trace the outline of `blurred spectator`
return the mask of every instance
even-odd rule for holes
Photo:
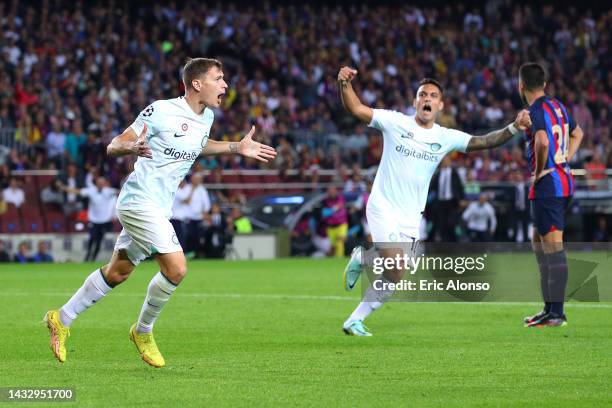
[[[223,258],[225,254],[225,248],[232,233],[228,231],[228,226],[226,218],[222,212],[219,203],[213,203],[210,212],[204,215],[205,243],[205,253],[207,257],[214,258]]]
[[[311,216],[308,221],[310,229],[312,236],[312,242],[315,248],[314,254],[310,255],[314,258],[319,258],[328,256],[332,254],[332,245],[330,240],[327,234],[327,227],[325,222],[322,218],[322,214],[318,214],[318,216]]]
[[[50,160],[56,162],[58,166],[61,166],[61,161],[63,157],[65,150],[66,140],[66,136],[62,129],[60,119],[54,118],[52,121],[52,126],[53,130],[49,132],[46,138],[47,155]]]
[[[188,196],[183,202],[188,206],[185,208],[186,222],[186,252],[200,252],[202,248],[201,244],[204,236],[203,221],[205,214],[209,212],[211,208],[210,198],[207,190],[202,183],[203,179],[202,174],[196,173],[191,176],[191,188]]]
[[[601,161],[601,154],[597,151],[595,151],[591,160],[583,165],[587,172],[587,178],[591,180],[605,180],[606,176],[605,172],[606,168],[605,164]]]
[[[455,230],[458,223],[458,213],[460,205],[465,197],[463,184],[457,171],[451,165],[451,159],[449,154],[443,158],[439,169],[436,175],[434,175],[430,189],[434,193],[436,198],[434,202],[434,225],[431,234],[431,238],[436,239],[436,232],[442,241],[447,242],[456,242],[457,238]]]
[[[5,200],[4,199],[3,195],[1,196],[0,197],[0,215],[1,215],[7,212],[7,204]]]
[[[89,199],[87,214],[89,225],[89,238],[87,246],[87,252],[84,261],[95,261],[99,251],[101,243],[106,233],[112,230],[112,222],[115,217],[115,208],[118,191],[110,186],[105,178],[100,176],[96,180],[96,186],[79,189],[77,189],[62,185],[61,188],[66,192],[70,194],[77,194]]]
[[[184,178],[180,183],[173,203],[171,221],[180,244],[183,248],[187,248],[186,237],[186,227],[187,217],[189,210],[189,198],[191,193],[192,187]]]
[[[21,188],[17,179],[13,177],[9,180],[9,185],[3,192],[3,197],[4,201],[8,204],[13,204],[18,209],[25,201],[25,193]]]
[[[0,263],[6,263],[11,262],[11,258],[10,255],[6,249],[6,245],[4,240],[0,240]]]
[[[481,193],[478,202],[471,202],[462,215],[463,219],[467,224],[468,234],[472,242],[486,242],[491,240],[494,235],[497,224],[494,207],[488,202],[488,193]]]
[[[605,216],[600,216],[597,220],[596,227],[593,233],[593,242],[610,242],[610,234],[608,228],[607,222]]]
[[[14,258],[14,262],[21,263],[27,263],[32,262],[32,258],[29,254],[29,246],[27,242],[23,241],[18,245],[18,251],[15,253]]]
[[[57,206],[59,210],[63,209],[65,198],[64,193],[61,187],[61,181],[58,179],[54,179],[52,183],[44,188],[41,192],[41,202],[44,204],[49,204]]]
[[[53,262],[54,260],[51,254],[48,253],[48,243],[45,241],[39,241],[38,246],[38,251],[32,258],[32,262],[40,263],[44,263]]]
[[[84,185],[82,178],[79,173],[78,168],[74,163],[68,163],[66,174],[61,177],[62,183],[62,188],[66,193],[66,198],[64,202],[64,210],[65,214],[70,215],[83,209],[83,202],[79,198],[79,191]],[[63,188],[63,187],[67,187],[68,189]]]
[[[345,254],[345,242],[347,237],[348,227],[348,216],[346,208],[346,203],[343,195],[338,193],[338,188],[332,185],[327,190],[327,195],[323,201],[322,216],[327,227],[327,234],[336,257],[343,257]]]
[[[253,231],[251,222],[250,222],[249,218],[244,215],[238,207],[234,207],[232,210],[230,215],[228,219],[228,224],[232,226],[235,233],[238,234],[249,234]]]
[[[361,170],[358,166],[353,168],[353,173],[350,179],[346,181],[343,189],[345,193],[351,193],[357,195],[365,192],[367,188],[367,184],[362,175],[361,174]]]
[[[65,149],[69,160],[78,164],[78,165],[82,165],[83,162],[82,157],[82,150],[81,148],[86,141],[87,140],[87,136],[83,130],[81,120],[75,120],[73,124],[72,129],[65,137]]]
[[[529,214],[529,209],[528,194],[529,186],[519,171],[516,171],[511,174],[511,180],[514,184],[514,201],[509,214],[510,228],[511,235],[509,237],[515,242],[523,242],[528,241],[528,225],[530,217]]]
[[[309,256],[314,250],[314,246],[312,240],[312,232],[309,224],[310,214],[305,214],[295,226],[291,233],[291,256]]]

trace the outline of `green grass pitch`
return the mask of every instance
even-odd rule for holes
[[[135,270],[131,278],[74,322],[68,344],[68,362],[59,365],[48,348],[48,331],[40,320],[47,309],[60,307],[80,285],[97,264],[0,266],[1,310],[0,387],[76,387],[76,403],[53,403],[48,406],[144,407],[263,406],[322,406],[326,407],[481,406],[612,406],[612,303],[582,303],[567,306],[569,324],[566,328],[532,330],[521,327],[522,316],[538,311],[539,304],[388,303],[366,322],[374,334],[372,338],[345,337],[341,332],[341,323],[357,304],[359,293],[345,293],[341,287],[341,273],[345,260],[292,259],[271,261],[191,261],[189,274],[155,324],[156,339],[168,365],[160,370],[143,364],[128,337],[129,326],[136,321],[148,282],[157,269],[155,263],[148,261]],[[515,256],[513,267],[532,258],[529,254]]]

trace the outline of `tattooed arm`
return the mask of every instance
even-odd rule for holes
[[[373,109],[363,104],[362,104],[352,87],[351,82],[357,74],[357,70],[347,67],[342,67],[338,75],[338,80],[340,87],[340,93],[343,105],[346,110],[362,122],[368,124],[372,121],[373,115]]]
[[[468,144],[467,149],[468,152],[493,148],[502,145],[516,135],[520,129],[520,131],[525,130],[531,123],[529,116],[529,112],[526,110],[522,110],[517,116],[516,120],[510,125],[504,128],[490,132],[490,133],[480,136],[472,136]]]
[[[268,162],[268,159],[274,159],[277,154],[273,147],[257,142],[252,139],[255,132],[255,126],[252,127],[248,134],[239,142],[228,142],[208,140],[202,151],[202,155],[235,154],[239,154],[246,157],[250,157],[263,162]]]

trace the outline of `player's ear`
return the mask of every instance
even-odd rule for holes
[[[443,111],[444,107],[444,102],[441,100],[439,104],[439,110],[440,112]]]
[[[417,98],[415,98],[417,97],[413,98],[413,102],[412,104],[415,109],[417,108]]]
[[[199,92],[201,89],[201,84],[199,79],[193,79],[191,84],[193,89],[197,92]]]

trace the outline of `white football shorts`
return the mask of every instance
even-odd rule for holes
[[[366,211],[367,221],[372,237],[373,243],[409,242],[418,241],[420,238],[420,230],[419,226],[408,225],[402,223],[403,215],[392,211],[382,210],[368,204]]]
[[[183,251],[173,227],[169,220],[158,210],[127,210],[117,209],[117,216],[123,228],[117,239],[114,250],[125,250],[129,259],[134,265],[138,265],[143,260],[152,255],[159,253],[163,254]]]

